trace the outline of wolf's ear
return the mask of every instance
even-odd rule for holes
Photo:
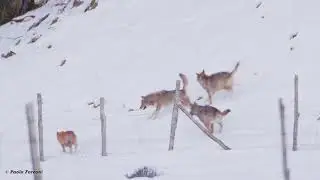
[[[204,75],[205,71],[204,68],[201,73],[203,73]]]
[[[146,96],[141,96],[142,99],[146,98],[144,97]]]

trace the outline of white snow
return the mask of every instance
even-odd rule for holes
[[[320,13],[318,9],[320,3],[316,0],[264,0],[259,9],[255,8],[259,1],[251,0],[226,0],[222,1],[200,0],[100,0],[97,8],[86,13],[82,13],[89,1],[77,8],[67,8],[65,13],[58,15],[58,7],[52,5],[59,1],[51,0],[46,6],[29,13],[37,17],[25,23],[12,24],[8,23],[0,27],[0,53],[5,53],[12,49],[17,55],[0,60],[0,122],[1,142],[0,179],[10,180],[33,179],[31,175],[20,175],[6,174],[5,170],[31,170],[30,156],[24,105],[31,100],[36,106],[36,93],[41,92],[43,96],[44,142],[45,162],[41,163],[44,180],[70,179],[79,180],[127,179],[123,175],[141,166],[150,166],[162,171],[163,175],[155,179],[172,180],[180,179],[259,180],[283,180],[282,174],[279,117],[277,99],[283,97],[286,108],[286,117],[289,167],[291,171],[291,180],[318,180],[320,176],[320,138],[318,134],[320,126],[317,120],[320,112],[318,95],[320,88],[316,79],[320,74],[318,70],[320,55],[318,42],[320,41]],[[225,152],[205,135],[180,111],[174,151],[168,152],[169,135],[172,107],[165,108],[158,120],[147,120],[154,109],[136,112],[128,112],[129,108],[139,108],[141,96],[157,90],[174,89],[179,72],[187,75],[189,82],[188,93],[193,102],[198,96],[208,97],[196,80],[196,72],[204,70],[209,73],[232,69],[238,60],[241,65],[236,75],[234,93],[220,92],[213,97],[213,105],[221,109],[231,108],[232,112],[225,118],[223,132],[215,135],[233,149]],[[292,153],[293,101],[293,77],[296,72],[299,76],[300,121],[299,128],[299,151]],[[97,102],[102,95],[106,100],[107,126],[107,157],[100,157],[101,144],[99,110],[90,107],[86,104],[93,99]],[[71,129],[78,135],[79,151],[75,154],[63,153],[56,139],[57,129]],[[27,32],[27,28],[47,13],[51,14],[39,27]],[[28,44],[34,33],[42,34],[41,38],[33,44]],[[57,16],[61,19],[49,29],[51,21]],[[22,36],[20,45],[15,46],[16,41],[11,38]],[[295,39],[289,40],[290,34],[300,32]],[[67,60],[64,66],[58,67],[63,59]],[[51,50],[46,47],[52,45]],[[294,50],[290,51],[292,45]]]

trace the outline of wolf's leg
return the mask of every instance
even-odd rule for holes
[[[155,115],[157,110],[156,110],[151,114],[152,115],[147,118],[149,119],[153,119]]]
[[[231,99],[232,98],[234,93],[233,86],[228,87],[229,89],[228,90],[230,94]]]
[[[214,132],[214,126],[213,122],[210,126],[210,133],[213,134]]]
[[[232,78],[228,80],[224,87],[224,89],[228,91],[230,94],[231,92],[231,97],[233,94],[233,78],[231,77]]]
[[[157,117],[161,107],[160,103],[159,105],[158,103],[155,110],[149,118],[150,119],[155,120]]]
[[[147,118],[149,119],[154,119],[155,115],[156,117],[157,111],[156,109],[151,115],[151,116]]]
[[[155,111],[155,114],[152,119],[153,120],[157,119],[160,111],[160,107],[159,109]]]
[[[209,132],[210,133],[212,134],[213,132],[213,128],[214,128],[213,124],[210,123],[210,121],[207,121],[205,118],[204,123],[205,126]]]
[[[208,98],[207,102],[210,104],[212,104],[212,95],[210,95],[214,93],[211,93],[209,89],[206,89],[207,95],[208,93]]]
[[[212,122],[210,125],[211,130],[212,128],[212,134],[214,129],[214,124]]]
[[[226,90],[230,92],[233,92],[233,86],[231,85],[227,85],[223,88]]]
[[[222,122],[218,122],[219,127],[220,125],[219,133],[221,133],[223,128],[223,123]]]

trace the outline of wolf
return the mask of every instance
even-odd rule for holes
[[[57,134],[57,139],[61,146],[62,146],[63,152],[66,152],[65,147],[69,147],[70,151],[71,154],[72,152],[72,147],[74,144],[75,150],[76,152],[78,145],[77,141],[77,137],[75,133],[72,131],[58,131]]]
[[[203,106],[199,105],[195,102],[191,105],[190,114],[192,116],[197,116],[202,123],[203,123],[210,133],[212,133],[214,132],[214,128],[213,124],[216,123],[220,126],[220,128],[219,132],[222,132],[223,126],[222,120],[224,116],[225,116],[231,112],[231,110],[229,109],[227,109],[221,112],[220,110],[212,106],[208,105]]]
[[[141,104],[139,109],[145,110],[147,107],[152,106],[156,108],[155,110],[149,118],[150,119],[156,119],[161,108],[168,105],[173,104],[173,103],[175,96],[175,90],[162,90],[160,91],[154,92],[141,97]],[[179,99],[182,105],[186,107],[190,107],[191,103],[189,98],[187,94],[187,90],[186,89],[188,85],[188,81],[186,75],[179,73],[179,75],[181,79],[183,84],[183,88],[179,91]]]
[[[202,72],[198,73],[196,73],[198,83],[202,86],[203,89],[207,91],[209,104],[212,104],[212,96],[217,92],[224,89],[232,92],[233,90],[233,79],[234,75],[237,71],[240,64],[238,61],[234,68],[231,72],[219,72],[209,75],[206,74],[204,70]]]

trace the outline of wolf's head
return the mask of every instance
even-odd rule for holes
[[[149,98],[145,96],[141,96],[141,102],[140,109],[144,110],[149,106],[153,106],[155,102],[153,101],[155,100],[150,100]]]
[[[196,115],[199,113],[199,107],[197,103],[195,101],[191,106],[190,110],[190,114],[191,116]]]
[[[203,70],[203,71],[199,73],[196,73],[197,80],[198,82],[202,82],[203,80],[206,76],[204,69]]]

